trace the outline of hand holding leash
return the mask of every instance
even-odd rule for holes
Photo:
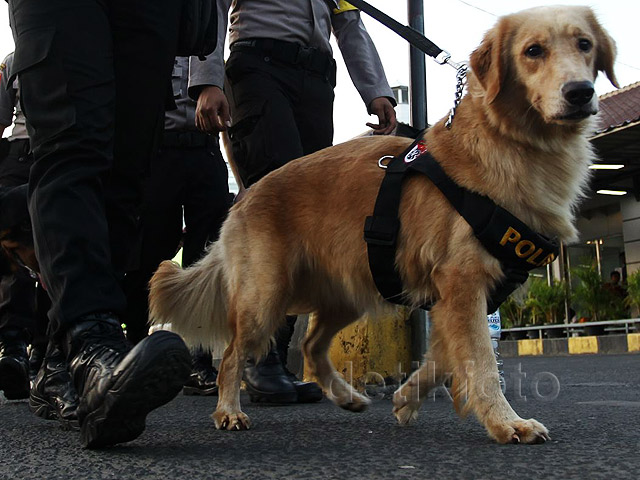
[[[393,132],[397,125],[396,113],[394,108],[388,98],[384,97],[376,97],[371,103],[369,107],[369,111],[372,115],[376,115],[378,118],[378,124],[368,122],[366,125],[374,130],[374,135],[387,135]]]

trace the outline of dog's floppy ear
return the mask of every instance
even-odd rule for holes
[[[596,40],[596,61],[595,66],[598,71],[604,72],[609,80],[615,87],[620,88],[614,72],[614,64],[617,51],[615,42],[603,28],[596,18],[593,12],[589,8],[589,21],[593,30]]]
[[[485,92],[485,96],[488,103],[492,103],[499,93],[505,79],[506,73],[506,66],[503,61],[504,56],[502,53],[506,39],[507,24],[508,20],[503,17],[497,25],[486,33],[481,44],[472,54],[470,60],[471,67],[475,75]]]

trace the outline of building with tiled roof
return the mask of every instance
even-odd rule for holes
[[[604,95],[600,97],[600,113],[596,135],[602,134],[634,123],[640,121],[640,81],[633,84]]]
[[[581,205],[578,223],[580,242],[568,248],[568,266],[571,267],[592,258],[600,268],[603,278],[608,279],[609,273],[614,269],[626,274],[640,269],[640,81],[600,96],[600,110],[597,129],[591,139],[598,156],[597,167],[607,167],[607,169],[594,169],[589,198]]]

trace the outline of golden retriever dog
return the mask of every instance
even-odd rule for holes
[[[306,364],[333,403],[352,411],[363,411],[370,401],[341,378],[327,356],[333,335],[365,314],[388,306],[376,289],[369,267],[363,232],[365,217],[371,215],[384,172],[377,164],[382,155],[400,155],[412,141],[396,137],[366,137],[328,148],[290,163],[260,180],[232,209],[219,238],[200,262],[184,271],[175,263],[163,262],[151,282],[150,310],[155,323],[168,323],[189,342],[215,346],[226,343],[218,378],[220,396],[213,417],[217,429],[238,430],[250,428],[249,417],[241,411],[239,396],[243,367],[248,356],[262,355],[286,314],[315,313],[303,346]],[[576,241],[575,211],[589,181],[588,168],[594,157],[588,139],[599,104],[592,85],[600,70],[614,83],[615,44],[587,7],[540,7],[500,18],[471,56],[468,87],[449,130],[441,120],[424,134],[428,148],[449,176],[461,186],[487,196],[541,234],[567,242]],[[394,413],[400,424],[411,424],[429,390],[451,375],[455,409],[461,414],[472,413],[498,443],[539,443],[550,439],[547,428],[536,420],[520,418],[502,395],[487,326],[487,294],[503,275],[500,263],[475,238],[471,228],[426,176],[416,174],[404,182],[396,263],[407,296],[416,307],[433,300],[431,341],[424,363],[394,395]]]

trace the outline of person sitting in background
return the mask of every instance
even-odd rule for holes
[[[605,288],[612,293],[617,297],[622,299],[626,297],[626,292],[625,288],[621,285],[621,275],[617,270],[613,270],[610,274],[610,282],[605,284]]]

